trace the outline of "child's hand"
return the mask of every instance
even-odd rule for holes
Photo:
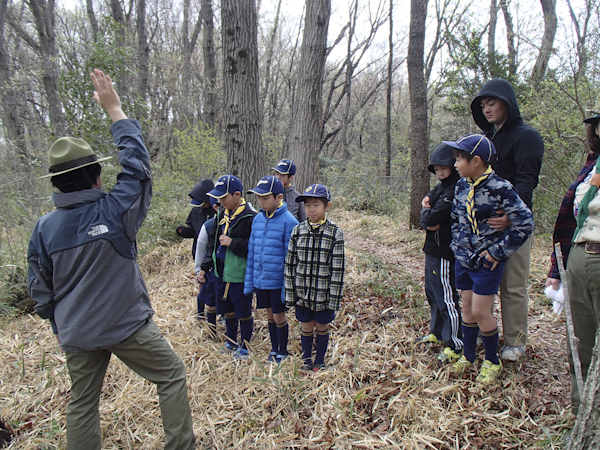
[[[511,226],[511,222],[507,215],[506,215],[504,210],[499,210],[496,212],[498,215],[498,217],[488,218],[488,224],[492,229],[496,229],[502,231]]]
[[[592,177],[590,181],[590,185],[597,186],[595,187],[600,187],[600,173],[595,173]]]
[[[431,197],[427,196],[423,198],[422,203],[422,208],[431,208],[430,203],[430,198]]]
[[[553,290],[559,290],[560,286],[560,281],[559,279],[551,278],[547,278],[545,285],[546,287],[551,286],[552,286]]]
[[[200,284],[202,284],[206,282],[205,275],[206,272],[202,270],[200,270],[197,275],[197,279]]]
[[[94,100],[107,111],[113,122],[128,118],[122,111],[120,99],[113,86],[110,76],[106,75],[100,69],[94,69],[94,72],[90,74],[95,88],[94,96]]]
[[[498,264],[498,261],[497,261],[485,250],[482,254],[485,258],[489,263],[492,263],[490,270],[491,271],[495,270]]]
[[[225,235],[221,235],[219,238],[219,241],[221,245],[226,247],[230,246],[232,239],[231,237]]]
[[[428,226],[427,229],[429,231],[435,231],[439,229],[440,228],[440,224],[439,224],[432,226]]]

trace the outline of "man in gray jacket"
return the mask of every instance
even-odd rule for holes
[[[50,174],[52,184],[61,192],[52,194],[57,209],[40,218],[33,231],[28,250],[29,271],[28,276],[29,290],[39,316],[49,320],[62,348],[65,352],[71,381],[71,398],[67,410],[67,445],[70,450],[96,450],[101,448],[101,432],[98,405],[107,366],[113,353],[139,375],[156,384],[165,434],[165,449],[189,450],[193,448],[195,441],[186,385],[185,366],[164,338],[152,320],[154,312],[137,263],[136,235],[147,214],[152,192],[149,154],[144,144],[139,122],[127,119],[110,78],[97,68],[91,76],[95,88],[94,99],[106,110],[113,122],[112,130],[122,169],[114,189],[109,193],[102,191],[100,160],[89,145],[81,139],[67,137],[57,140],[49,150]]]

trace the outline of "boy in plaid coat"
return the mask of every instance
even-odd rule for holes
[[[343,231],[337,226],[328,220],[327,213],[332,207],[330,194],[326,187],[320,184],[312,184],[295,202],[304,202],[307,219],[295,227],[290,238],[285,264],[285,302],[288,307],[295,307],[296,318],[302,323],[301,332],[301,344],[304,362],[303,371],[317,371],[325,368],[324,359],[329,339],[329,325],[335,317],[335,312],[339,310],[343,292],[343,281],[345,264]],[[316,329],[316,355],[313,362],[312,353],[315,331]]]

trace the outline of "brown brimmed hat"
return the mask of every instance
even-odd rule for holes
[[[599,94],[593,109],[586,111],[591,114],[593,115],[582,122],[594,125],[600,120],[600,94]]]
[[[57,140],[50,148],[48,152],[49,169],[50,173],[38,178],[47,178],[63,174],[80,168],[107,160],[113,157],[106,157],[98,158],[88,143],[81,139],[72,137],[64,137]]]

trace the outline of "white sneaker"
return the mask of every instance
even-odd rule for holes
[[[504,360],[513,361],[517,361],[522,358],[526,356],[525,350],[525,346],[510,346],[506,345],[501,348],[499,353],[500,359]]]

